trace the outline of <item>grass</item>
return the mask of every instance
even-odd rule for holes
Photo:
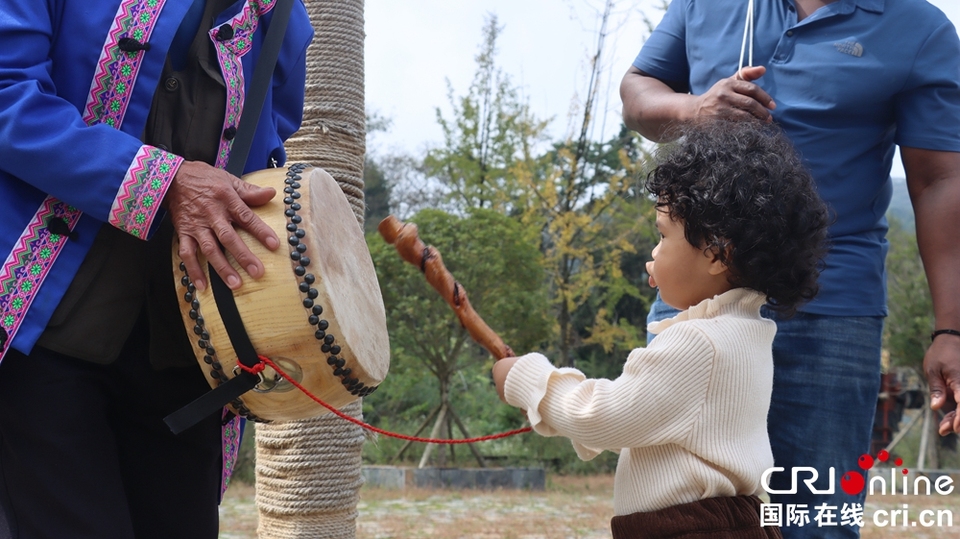
[[[587,476],[565,476],[549,475],[545,491],[499,490],[495,491],[407,489],[395,490],[365,487],[361,491],[356,539],[460,539],[579,539],[610,538],[609,523],[612,513],[613,475]],[[868,498],[862,535],[862,539],[960,538],[960,479],[955,476],[954,493],[949,496],[876,496]],[[238,484],[231,487],[221,508],[221,539],[256,539],[256,509],[254,501],[254,487]],[[922,510],[951,510],[954,515],[954,526],[950,528],[913,526],[877,527],[872,521],[875,511],[901,510],[904,503],[909,505],[911,519],[915,521]]]

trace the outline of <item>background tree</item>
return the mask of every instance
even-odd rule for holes
[[[428,151],[423,163],[423,171],[426,176],[437,179],[443,186],[451,203],[457,208],[487,208],[509,213],[514,201],[523,196],[511,175],[511,169],[518,160],[529,158],[536,145],[542,141],[547,123],[532,116],[528,105],[520,100],[518,90],[495,62],[497,39],[502,30],[495,15],[490,15],[484,24],[480,51],[475,58],[477,70],[466,94],[456,99],[448,80],[448,94],[454,117],[446,119],[438,107],[436,115],[444,136],[444,145]]]
[[[409,433],[411,423],[419,422],[418,433],[433,424],[432,437],[454,437],[455,428],[465,437],[475,433],[490,433],[498,419],[488,413],[502,406],[490,381],[489,370],[492,364],[487,352],[474,343],[445,302],[430,286],[418,269],[402,260],[393,246],[386,244],[378,235],[370,234],[368,241],[381,285],[390,333],[392,358],[390,381],[366,399],[368,420]],[[538,250],[526,240],[518,222],[490,210],[471,210],[467,216],[459,217],[437,210],[423,210],[410,221],[417,223],[422,241],[439,249],[447,267],[468,292],[471,303],[491,327],[518,352],[537,349],[548,334],[546,299]],[[380,449],[400,452],[393,440],[382,440]],[[521,416],[513,424],[514,429],[522,421]],[[444,463],[445,453],[440,451],[440,462]]]
[[[364,219],[364,231],[367,233],[375,231],[380,221],[389,215],[391,211],[391,200],[393,193],[393,186],[388,180],[386,174],[369,142],[370,138],[379,132],[385,132],[389,130],[390,120],[376,113],[366,112],[366,121],[367,151],[364,156],[363,179],[363,188],[365,208]]]
[[[911,367],[922,373],[922,360],[929,343],[929,335],[933,326],[932,303],[914,232],[906,229],[899,219],[890,217],[890,229],[887,236],[890,246],[887,258],[888,317],[886,321],[884,334],[885,346],[890,354],[891,364]]]
[[[627,320],[618,317],[617,305],[625,298],[639,299],[644,295],[635,268],[625,274],[623,265],[625,257],[646,251],[651,228],[649,201],[635,190],[639,172],[647,156],[638,136],[625,128],[608,142],[593,142],[590,137],[597,105],[596,98],[604,71],[602,62],[607,29],[614,1],[608,0],[604,3],[596,49],[591,59],[591,68],[577,135],[555,145],[553,150],[535,161],[525,160],[512,169],[524,192],[529,193],[522,220],[541,233],[541,247],[550,279],[552,304],[557,317],[556,362],[564,366],[574,366],[576,356],[574,348],[582,344],[598,344],[606,354],[641,344],[640,332]],[[584,327],[577,328],[575,314],[591,312],[592,318],[580,320]]]
[[[381,166],[393,190],[393,211],[408,221],[411,209],[432,206],[449,210],[445,218],[420,226],[424,240],[440,247],[447,261],[464,255],[465,242],[451,239],[449,250],[441,245],[443,230],[459,220],[452,215],[476,217],[478,209],[490,209],[511,219],[519,242],[536,254],[526,260],[539,260],[539,282],[525,281],[517,266],[487,284],[537,292],[540,303],[536,322],[525,316],[502,331],[542,325],[542,335],[529,348],[512,335],[502,335],[518,354],[539,349],[562,365],[577,364],[593,376],[617,376],[628,351],[643,342],[646,312],[653,296],[643,267],[653,245],[652,205],[637,184],[647,155],[641,138],[625,128],[606,141],[592,141],[597,89],[601,83],[605,22],[602,26],[582,114],[569,138],[547,145],[544,122],[536,119],[519,97],[520,92],[496,64],[496,42],[501,30],[493,16],[485,21],[476,74],[465,96],[450,97],[453,116],[437,113],[445,142],[429,151],[418,167],[412,157]],[[405,267],[394,250],[377,237],[369,241],[381,279],[390,324],[405,323],[410,330],[390,325],[393,361],[389,381],[368,400],[367,417],[392,430],[408,433],[434,426],[451,438],[457,422],[451,416],[437,419],[451,393],[456,392],[456,416],[465,420],[467,430],[482,434],[514,428],[523,420],[523,414],[502,404],[489,389],[487,354],[470,343],[449,309],[412,266]],[[520,441],[509,439],[483,446],[485,452],[565,469],[580,465],[567,440],[531,435]],[[385,463],[401,451],[402,441],[384,439],[365,449],[365,459]],[[475,287],[455,270],[454,274],[465,283],[477,310],[494,326],[503,316],[490,314],[491,306],[477,304]],[[525,310],[521,294],[498,292],[514,309]],[[612,467],[615,460],[590,463],[590,469]],[[411,286],[397,280],[397,271],[408,271]],[[442,214],[421,211],[414,221]],[[606,21],[613,2],[606,1],[603,16]],[[436,314],[444,316],[439,325],[428,322]],[[476,226],[481,232],[493,225]],[[382,260],[377,250],[386,249]]]

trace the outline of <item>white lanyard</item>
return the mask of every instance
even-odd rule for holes
[[[741,71],[744,66],[744,56],[748,49],[749,42],[748,68],[753,66],[753,52],[754,30],[754,22],[755,0],[748,0],[747,12],[745,20],[745,25],[738,68],[737,73],[737,77],[742,80]]]

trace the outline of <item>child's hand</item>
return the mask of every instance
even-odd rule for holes
[[[517,357],[510,357],[501,359],[495,362],[492,371],[493,378],[497,391],[499,398],[505,402],[504,389],[505,381],[510,370],[518,359]]]

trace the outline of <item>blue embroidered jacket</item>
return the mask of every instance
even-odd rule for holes
[[[111,9],[100,8],[105,3],[86,0],[0,0],[0,261],[0,360],[11,347],[29,354],[90,247],[100,226],[105,222],[146,241],[162,217],[160,203],[183,158],[140,141],[171,42],[192,2],[188,0],[113,0]],[[247,163],[248,170],[263,169],[271,157],[284,163],[283,141],[300,127],[305,83],[305,53],[313,34],[302,0],[294,8]],[[227,92],[224,130],[237,125],[243,112],[244,96],[276,0],[239,0],[218,16],[208,35],[215,46]],[[233,138],[222,140],[216,165],[226,166]]]

